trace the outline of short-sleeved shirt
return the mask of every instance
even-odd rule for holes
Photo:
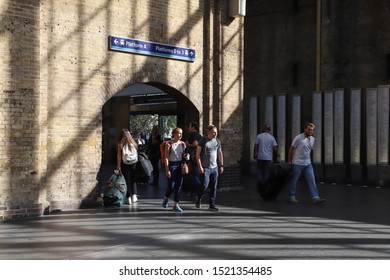
[[[192,144],[195,140],[198,141],[198,145],[201,138],[202,140],[202,136],[196,131],[189,133],[188,142],[190,144]],[[191,154],[195,154],[196,148],[197,147],[188,147],[189,153]]]
[[[277,143],[275,139],[271,134],[264,132],[265,133],[258,134],[254,143],[258,145],[258,150],[257,159],[262,160],[272,160],[273,154],[273,147],[277,147]]]
[[[302,133],[297,135],[294,139],[292,143],[292,148],[293,146],[294,150],[292,158],[292,163],[296,165],[307,165],[311,163],[311,161],[310,154],[314,147],[315,139],[313,136],[305,137],[304,133]]]
[[[202,148],[200,156],[201,156],[201,163],[203,167],[209,168],[213,168],[218,167],[217,161],[218,151],[220,148],[221,150],[221,144],[220,140],[215,138],[211,139],[207,138],[208,137],[204,137],[199,141],[199,146]]]
[[[175,162],[182,161],[182,157],[185,151],[185,149],[186,147],[184,142],[182,141],[177,141],[176,143],[172,141],[169,144],[171,145],[169,151],[168,160],[171,162]]]

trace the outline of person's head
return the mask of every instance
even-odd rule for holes
[[[306,123],[304,127],[304,133],[306,137],[312,136],[314,132],[315,126],[313,123]]]
[[[264,124],[263,129],[262,128],[263,132],[265,132],[269,133],[271,130],[271,126],[268,124]]]
[[[188,131],[191,132],[198,131],[199,126],[197,122],[190,122],[188,126]]]
[[[122,145],[128,144],[128,145],[132,144],[137,148],[138,146],[136,142],[133,138],[130,132],[126,129],[122,129],[119,137],[118,142]]]
[[[153,126],[151,133],[154,134],[158,134],[160,129],[159,130],[159,126],[155,125],[156,126]]]
[[[206,130],[207,132],[207,137],[210,139],[216,138],[218,134],[217,129],[218,128],[214,125],[209,125]]]
[[[172,131],[172,136],[171,134],[172,139],[176,140],[180,140],[182,138],[182,134],[183,132],[181,128],[177,127],[175,128],[173,128]]]

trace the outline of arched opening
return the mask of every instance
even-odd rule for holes
[[[118,92],[103,105],[102,112],[102,166],[111,166],[116,164],[116,144],[119,133],[121,129],[125,128],[130,130],[135,138],[141,138],[145,143],[148,139],[148,136],[154,124],[160,126],[160,133],[166,137],[169,137],[170,129],[176,126],[182,127],[185,132],[187,123],[194,121],[199,122],[199,111],[189,99],[179,91],[167,85],[155,82],[148,83],[135,83],[125,88]]]

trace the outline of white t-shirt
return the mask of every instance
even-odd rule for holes
[[[168,156],[168,160],[172,162],[175,162],[182,161],[182,156],[185,150],[186,146],[184,142],[182,141],[175,142],[171,141],[171,145],[170,152]]]
[[[273,154],[273,147],[277,146],[277,143],[275,139],[271,134],[264,132],[265,133],[258,134],[254,143],[258,145],[258,150],[257,159],[262,160],[272,160]]]
[[[307,165],[311,163],[311,161],[310,154],[313,149],[315,141],[315,139],[312,135],[307,138],[305,136],[303,132],[295,137],[292,143],[292,146],[294,149],[292,157],[292,163],[296,165]]]

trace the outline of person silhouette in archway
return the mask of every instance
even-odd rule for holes
[[[188,138],[186,141],[187,150],[190,156],[190,162],[192,166],[193,169],[192,174],[192,184],[190,190],[190,195],[196,195],[199,191],[201,184],[198,168],[196,161],[196,150],[200,140],[202,137],[200,133],[198,132],[199,126],[197,122],[190,122],[187,129],[188,133],[189,133]]]
[[[153,168],[153,180],[150,184],[154,186],[158,186],[159,184],[159,160],[161,156],[160,153],[160,144],[162,143],[161,136],[159,132],[160,130],[159,128],[156,124],[152,129],[150,137],[148,141],[148,157],[152,164]]]

